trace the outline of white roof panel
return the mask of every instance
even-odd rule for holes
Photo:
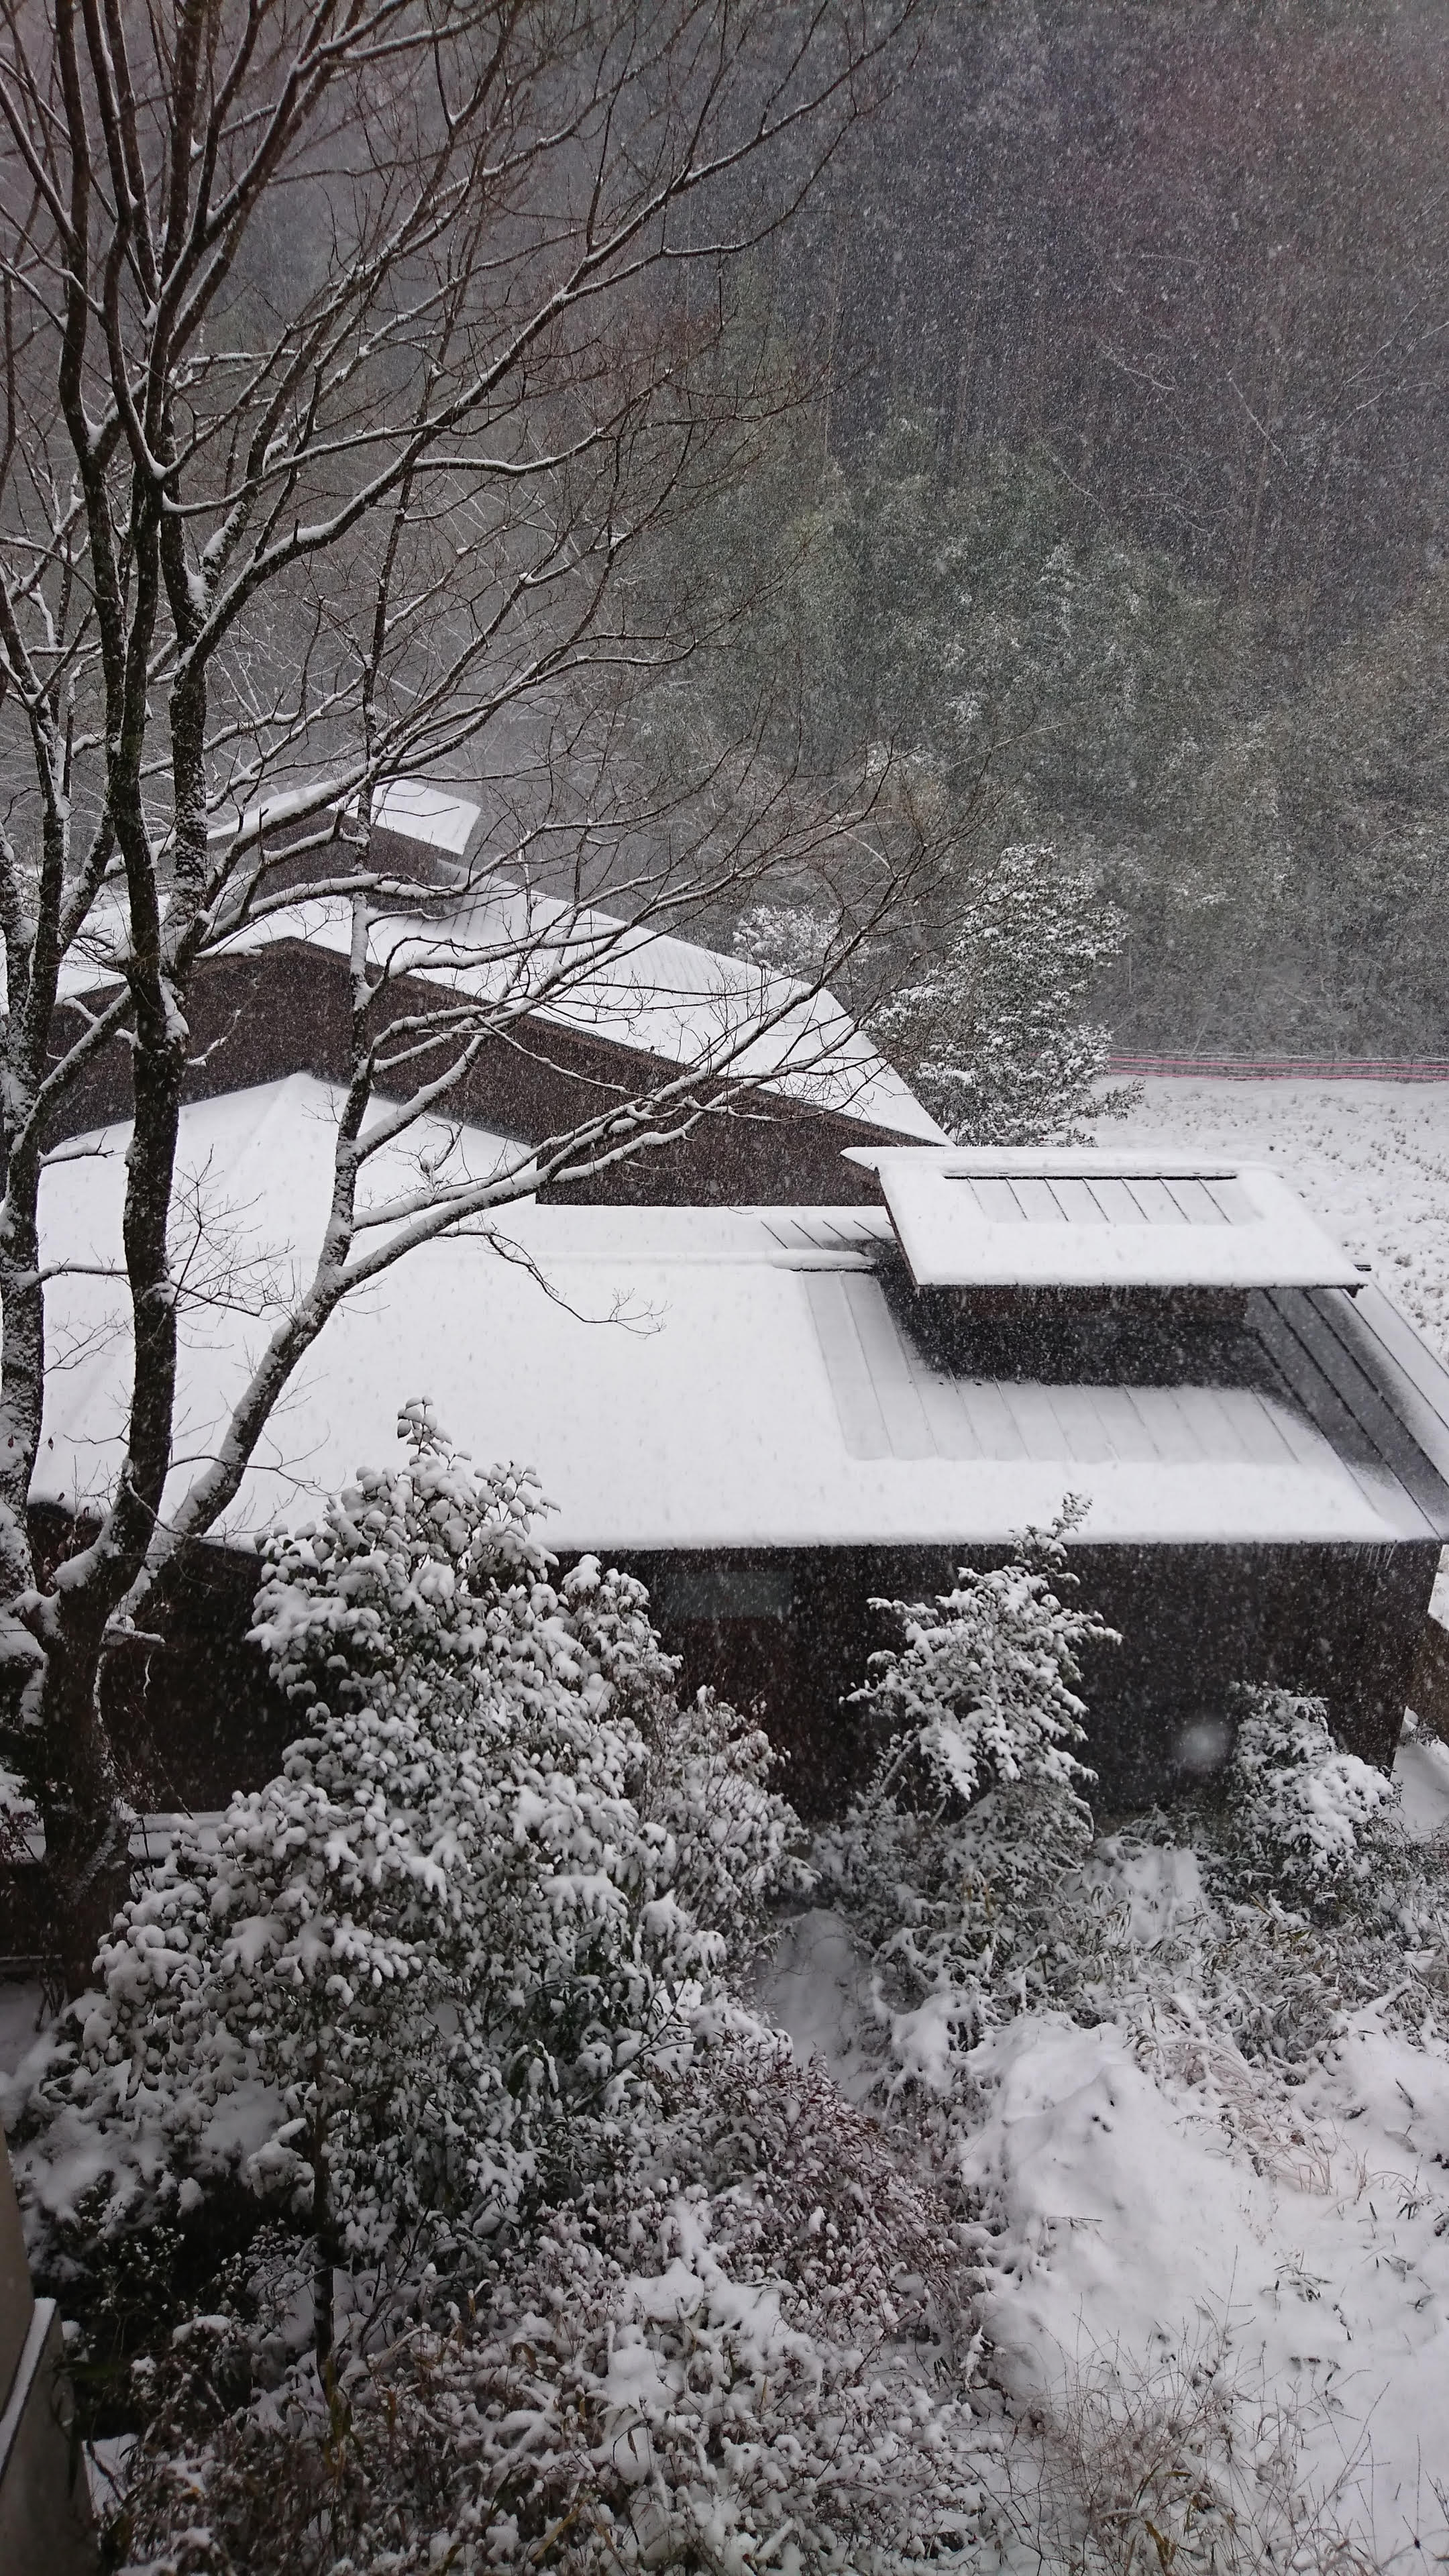
[[[224,1527],[231,1536],[304,1514],[363,1464],[391,1461],[398,1405],[427,1394],[450,1432],[477,1457],[535,1463],[558,1508],[547,1535],[561,1551],[995,1543],[1054,1516],[1068,1490],[1085,1496],[1084,1540],[1384,1542],[1406,1532],[1404,1491],[1387,1472],[1341,1456],[1289,1391],[970,1383],[935,1370],[897,1326],[867,1265],[883,1229],[877,1212],[554,1207],[520,1203],[503,1212],[498,1229],[524,1261],[467,1238],[420,1250],[333,1317],[294,1378]],[[320,1240],[339,1094],[304,1076],[185,1109],[180,1163],[209,1207],[220,1275],[181,1316],[180,1439],[189,1474],[215,1451],[234,1400],[277,1319],[269,1297],[294,1295]],[[74,1506],[99,1492],[119,1461],[131,1358],[122,1296],[109,1279],[70,1273],[49,1286],[46,1326],[53,1363],[34,1498]],[[103,1267],[116,1259],[128,1131],[117,1127],[46,1170],[42,1206],[46,1261]],[[517,1148],[466,1130],[452,1150],[475,1173]],[[416,1178],[401,1155],[372,1190]]]
[[[850,1158],[876,1170],[897,1236],[916,1287],[1215,1288],[1359,1286],[1358,1268],[1273,1170],[1200,1156],[1091,1147],[1075,1149],[852,1149]]]

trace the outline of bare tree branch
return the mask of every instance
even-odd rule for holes
[[[76,1981],[124,1880],[126,1835],[99,1679],[108,1639],[230,1505],[297,1369],[338,1304],[423,1244],[478,1226],[513,1259],[498,1213],[539,1186],[659,1152],[748,1093],[768,1039],[803,1076],[836,1023],[769,986],[723,1010],[704,1050],[478,1178],[425,1145],[487,1047],[539,1047],[543,1022],[585,1018],[614,969],[648,989],[650,945],[782,869],[814,871],[838,929],[814,990],[854,959],[929,862],[928,839],[891,776],[845,801],[763,755],[764,729],[681,762],[653,751],[643,701],[702,644],[699,604],[662,607],[628,577],[631,559],[712,492],[737,482],[795,388],[737,292],[869,100],[917,0],[590,0],[565,9],[406,0],[184,0],[168,15],[131,0],[0,0],[0,258],[5,382],[0,457],[0,901],[10,992],[0,1049],[7,1192],[0,1213],[0,1677],[0,1733],[40,1798]],[[323,1240],[309,1276],[286,1291],[233,1258],[210,1195],[178,1165],[181,1102],[208,1050],[193,1035],[199,977],[278,937],[346,944],[348,1039]],[[49,1143],[105,1051],[122,1044],[132,1077],[118,1281],[133,1351],[123,1460],[80,1546],[40,1582],[27,1520],[48,1372],[40,1194]],[[466,755],[490,781],[481,850],[453,889],[408,884],[374,836],[383,791]],[[215,1455],[191,1461],[177,1421],[178,1315],[188,1304],[266,1316],[270,1329]],[[408,1185],[359,1203],[361,1183],[395,1150],[414,1156]]]

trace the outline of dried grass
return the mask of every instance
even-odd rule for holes
[[[1092,2350],[1064,2362],[1057,2385],[1031,2409],[1019,2411],[1013,2438],[1003,2449],[999,2482],[998,2565],[1019,2576],[1212,2576],[1391,2576],[1403,2568],[1449,2564],[1449,2504],[1432,2483],[1422,2498],[1425,2529],[1386,2555],[1365,2526],[1364,2496],[1372,2487],[1371,2426],[1349,2427],[1317,2397],[1256,2384],[1239,2367],[1226,2326],[1216,2322],[1193,2346],[1146,2366],[1118,2350]],[[1335,2435],[1339,2463],[1330,2477],[1315,2473],[1309,2462],[1326,2419]]]

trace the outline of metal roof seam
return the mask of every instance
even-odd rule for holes
[[[1289,1363],[1285,1375],[1296,1369],[1298,1384],[1293,1387],[1301,1405],[1374,1507],[1383,1513],[1386,1483],[1400,1499],[1398,1518],[1410,1524],[1399,1535],[1449,1536],[1449,1516],[1440,1532],[1340,1387],[1326,1370],[1303,1329],[1304,1311],[1312,1312],[1303,1291],[1265,1292],[1264,1303],[1272,1316],[1278,1348],[1274,1355]]]
[[[1381,1526],[1415,1538],[1433,1535],[1422,1476],[1405,1480],[1404,1432],[1389,1456],[1342,1396],[1288,1317],[1263,1307],[1266,1334],[1252,1337],[1275,1394],[1250,1386],[1203,1383],[1133,1387],[1085,1380],[1006,1377],[978,1379],[941,1364],[912,1328],[912,1311],[899,1315],[879,1276],[840,1277],[837,1320],[832,1321],[821,1293],[812,1289],[818,1338],[850,1452],[892,1459],[1034,1463],[1059,1471],[1065,1488],[1091,1467],[1285,1472],[1311,1475],[1329,1468],[1352,1481]],[[848,1318],[855,1328],[848,1362],[839,1343]]]
[[[1353,1302],[1352,1310],[1389,1356],[1397,1372],[1414,1388],[1449,1433],[1449,1374],[1411,1322],[1373,1278],[1365,1278]]]
[[[1355,1348],[1339,1328],[1338,1310],[1327,1303],[1333,1292],[1306,1292],[1304,1303],[1326,1345],[1326,1362],[1320,1362],[1387,1463],[1411,1493],[1415,1484],[1428,1487],[1431,1499],[1449,1508],[1449,1487],[1428,1458],[1386,1390],[1380,1386],[1365,1365],[1362,1347]]]
[[[1394,1436],[1408,1449],[1411,1461],[1426,1468],[1445,1509],[1449,1509],[1449,1453],[1442,1464],[1424,1446],[1423,1425],[1412,1420],[1413,1398],[1429,1410],[1449,1445],[1449,1420],[1398,1364],[1367,1315],[1359,1314],[1356,1301],[1337,1301],[1332,1291],[1309,1295],[1315,1317],[1343,1356],[1343,1368],[1362,1380],[1368,1391],[1368,1411],[1388,1418]]]

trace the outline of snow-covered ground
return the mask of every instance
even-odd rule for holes
[[[1260,1161],[1280,1171],[1353,1254],[1372,1263],[1379,1282],[1418,1324],[1440,1356],[1449,1359],[1449,1084],[1153,1079],[1143,1084],[1143,1099],[1126,1121],[1103,1128],[1102,1141],[1169,1142]]]
[[[1064,2013],[1023,2013],[988,2033],[968,2062],[979,2117],[955,2157],[989,2232],[982,2311],[989,2381],[1008,2395],[1010,2429],[986,2485],[1009,2502],[995,2542],[1011,2575],[1078,2565],[1051,2545],[1095,2485],[1129,2494],[1147,2464],[1177,2443],[1185,2474],[1216,2444],[1249,2462],[1248,2501],[1299,2519],[1299,2548],[1262,2562],[1307,2571],[1445,2563],[1449,2542],[1449,2050],[1440,2037],[1406,2038],[1378,2005],[1350,2014],[1320,2063],[1292,2086],[1250,2062],[1209,2022],[1189,1984],[1151,2018],[1083,2024]],[[846,2093],[863,2098],[869,2082],[867,1980],[837,1914],[819,1910],[788,1931],[763,2000],[803,2055],[819,2052]],[[1205,1905],[1191,1854],[1164,1854],[1161,1884],[1128,1891],[1145,1944]],[[1449,1751],[1419,1747],[1413,1805],[1424,1826],[1449,1816]],[[1183,2551],[1183,2566],[1218,2564]],[[1362,2554],[1330,2557],[1340,2541]]]

